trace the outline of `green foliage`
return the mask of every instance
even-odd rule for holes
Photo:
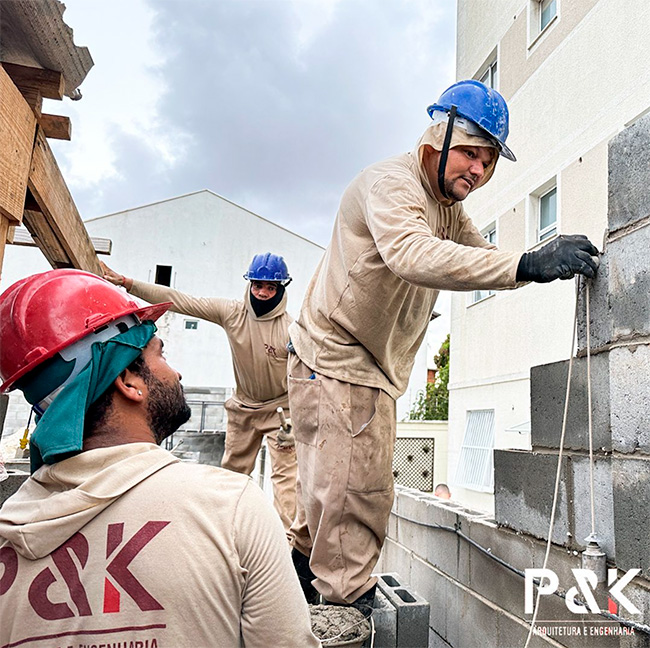
[[[448,420],[448,415],[449,393],[448,394],[449,364],[450,357],[449,346],[450,338],[448,334],[434,359],[437,369],[435,382],[426,384],[426,389],[418,392],[417,398],[409,414],[409,420]]]

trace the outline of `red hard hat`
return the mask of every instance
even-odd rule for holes
[[[12,285],[0,297],[0,378],[4,381],[0,388],[1,393],[11,389],[16,381],[42,363],[70,345],[106,324],[126,315],[133,314],[144,320],[156,320],[171,307],[171,302],[145,306],[137,302],[122,290],[94,274],[74,269],[58,269],[30,276]]]

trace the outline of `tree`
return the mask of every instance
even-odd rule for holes
[[[419,392],[409,415],[409,420],[447,420],[449,397],[448,389],[450,353],[449,349],[450,339],[449,333],[434,359],[437,370],[435,381],[426,385],[426,389]]]

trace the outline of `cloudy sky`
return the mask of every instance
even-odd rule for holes
[[[74,30],[76,44],[89,46],[95,65],[82,85],[82,101],[49,102],[48,111],[72,116],[72,142],[51,142],[79,209],[84,219],[207,188],[322,245],[327,244],[340,195],[349,182],[365,165],[411,148],[428,122],[426,108],[455,78],[455,1],[441,0],[66,0],[65,20]]]

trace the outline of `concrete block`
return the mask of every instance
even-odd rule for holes
[[[613,337],[612,328],[612,317],[609,299],[609,253],[607,248],[600,258],[600,265],[595,279],[589,282],[589,326],[590,340],[592,353],[605,347],[611,342]],[[577,336],[577,349],[579,354],[587,349],[586,304],[586,283],[583,279],[580,285],[578,309]]]
[[[610,353],[610,388],[612,449],[624,453],[631,453],[637,451],[650,454],[650,380],[650,345],[639,345],[641,346],[620,347],[613,349]]]
[[[650,500],[650,458],[612,457],[613,499],[614,518],[616,541],[616,563],[618,568],[624,571],[640,567],[642,576],[646,579],[650,578],[650,535],[648,531],[650,524],[650,512],[647,505]]]
[[[531,371],[531,441],[534,449],[541,448],[559,448],[567,389],[569,360],[533,367]],[[587,358],[573,358],[569,405],[564,445],[565,449],[588,450],[588,415]],[[591,373],[593,443],[595,449],[611,450],[609,382],[609,364],[607,352],[590,357]]]
[[[647,190],[648,178],[650,171],[647,155],[647,151],[650,146],[650,116],[645,116],[634,124],[620,133],[610,141],[608,155],[608,228],[612,231],[631,224],[650,214],[650,194]]]
[[[378,587],[397,610],[397,648],[427,648],[428,642],[429,603],[405,583],[397,573],[379,574]]]
[[[615,559],[615,538],[613,493],[611,467],[611,457],[602,457],[595,457],[593,472],[594,490],[594,501],[596,528],[599,544],[610,560]],[[591,532],[592,525],[591,516],[590,462],[588,457],[575,455],[571,459],[570,465],[572,470],[573,480],[574,543],[581,547],[586,547],[585,539]]]
[[[460,605],[459,609],[460,615],[457,620],[459,627],[459,641],[458,645],[464,648],[501,648],[495,631],[499,615],[498,610],[486,604],[472,592],[468,590],[459,590]]]
[[[458,523],[459,516],[454,510],[443,505],[436,497],[417,497],[410,494],[402,494],[399,499],[398,526],[397,540],[444,572],[466,583],[468,582],[467,560],[468,548],[461,545],[456,535],[442,529],[435,529],[435,525],[452,528]]]
[[[429,639],[428,648],[454,648],[432,630],[430,628],[429,635]]]
[[[493,603],[521,617],[524,616],[524,593],[522,577],[497,562],[475,547],[470,545],[470,581],[469,586],[472,590]],[[522,535],[518,535],[509,530],[496,528],[496,525],[474,522],[470,526],[468,535],[472,540],[495,556],[522,571],[534,566],[532,538]]]
[[[8,471],[9,475],[8,478],[0,482],[0,506],[12,495],[17,491],[20,487],[29,477],[29,473]]]
[[[372,620],[374,631],[374,638],[371,636],[367,643],[372,644],[373,648],[397,648],[397,613],[396,609],[383,593],[380,588],[376,588],[375,601],[372,616]]]
[[[438,635],[448,643],[455,645],[453,636],[454,628],[449,628],[447,623],[448,617],[453,618],[454,602],[456,600],[454,592],[459,588],[452,581],[419,557],[415,556],[412,563],[411,577],[410,581],[412,585],[430,604],[429,627]]]
[[[379,561],[375,568],[376,573],[387,572],[398,572],[407,582],[411,582],[412,572],[412,562],[414,557],[413,553],[410,549],[390,538],[387,538],[382,549]]]
[[[494,450],[495,476],[495,517],[498,524],[545,539],[548,532],[553,496],[558,455],[533,452]],[[561,478],[553,537],[553,543],[567,545],[572,534],[570,503],[567,494],[571,492],[569,481],[571,477],[567,457],[562,458]]]
[[[609,303],[612,321],[612,336],[614,340],[636,336],[646,336],[650,334],[650,270],[647,258],[650,226],[632,231],[623,236],[608,243],[609,287]]]

